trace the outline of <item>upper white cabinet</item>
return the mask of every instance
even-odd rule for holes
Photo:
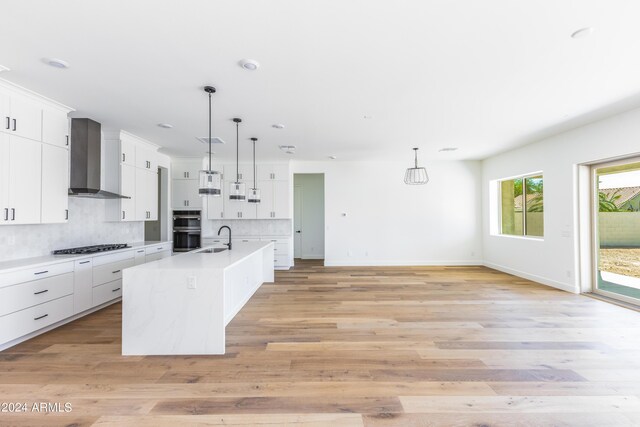
[[[173,180],[172,185],[172,207],[177,210],[196,210],[202,208],[202,198],[199,194],[199,181],[191,179],[192,180]]]
[[[122,131],[117,132],[105,132],[105,181],[109,190],[130,198],[127,199],[110,199],[106,201],[107,219],[111,221],[146,221],[157,220],[158,216],[157,202],[158,190],[157,170],[158,162],[157,146],[132,134]]]
[[[0,172],[0,197],[2,212],[0,224],[33,224],[41,222],[41,170],[42,160],[41,143],[28,139],[12,135],[0,134],[0,154],[2,154],[2,168]]]
[[[41,219],[42,223],[65,223],[68,219],[68,198],[69,176],[69,152],[66,148],[47,144],[42,144],[42,180]]]
[[[3,116],[4,120],[2,130],[11,134],[38,141],[42,141],[42,104],[28,97],[17,94],[12,94],[8,96],[8,101],[5,99],[4,103],[8,103],[3,110],[6,110]]]
[[[258,205],[257,216],[258,219],[281,219],[290,218],[289,201],[289,181],[271,180],[273,181],[258,181],[258,187],[261,192],[261,201]]]
[[[227,196],[224,199],[224,219],[257,219],[257,211],[256,204],[252,203],[235,201],[230,200]]]
[[[69,148],[69,120],[67,112],[55,108],[49,107],[42,110],[42,142],[53,145],[65,148]]]
[[[224,219],[224,196],[218,197],[207,197],[207,219],[216,220]]]
[[[258,164],[257,167],[257,180],[261,181],[270,180],[289,180],[289,169],[287,164]]]
[[[227,164],[223,166],[224,176],[224,180],[230,182],[236,182],[236,178],[241,182],[250,183],[248,182],[253,182],[254,173],[252,164],[240,164],[236,169],[236,164]]]
[[[202,168],[202,162],[198,159],[193,159],[189,160],[183,159],[172,163],[172,170],[171,174],[173,180],[199,180],[199,172]]]
[[[69,155],[68,146],[69,125],[68,114],[72,109],[63,105],[5,81],[0,81],[0,224],[29,224],[66,222],[68,217]]]

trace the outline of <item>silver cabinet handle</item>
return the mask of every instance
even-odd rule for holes
[[[224,218],[224,212],[221,212],[220,215],[221,218]]]
[[[11,120],[9,116],[6,116],[6,130],[10,130],[10,122]]]
[[[37,295],[42,294],[48,292],[48,289],[46,289],[38,292],[34,292],[34,295]]]
[[[42,271],[34,273],[34,275],[38,275],[47,273],[50,271],[46,270],[44,271]]]
[[[44,314],[44,315],[37,317],[34,318],[34,320],[38,320],[42,319],[49,316],[47,315],[49,314]]]
[[[123,164],[126,160],[125,161],[126,157],[125,153],[122,153],[122,160]]]
[[[4,208],[5,214],[4,220],[7,221],[9,220],[9,208]]]
[[[159,247],[159,248],[156,249],[158,250],[163,250],[164,248],[163,247]]]
[[[11,220],[14,221],[15,219],[15,208],[11,208],[12,215]]]
[[[138,250],[137,253],[143,253],[146,251],[142,250]]]
[[[65,209],[65,220],[68,220],[69,218],[69,210],[67,209]]]
[[[115,274],[121,272],[121,270],[116,270],[111,272],[113,273],[111,274]]]
[[[114,289],[113,288],[112,292],[116,292],[122,288],[119,287]]]
[[[90,262],[88,259],[87,261],[84,261],[78,263],[80,264],[86,264]]]
[[[69,135],[66,135],[66,146],[69,146]]]
[[[13,131],[17,131],[17,121],[14,117],[13,122]]]

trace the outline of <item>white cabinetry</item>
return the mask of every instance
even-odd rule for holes
[[[46,144],[42,144],[42,178],[41,219],[42,223],[65,223],[68,219],[68,198],[69,176],[69,151],[65,148]]]
[[[224,219],[224,200],[225,200],[223,196],[217,197],[213,197],[209,196],[211,197],[207,197],[207,219],[213,220],[217,220]]]
[[[290,218],[289,207],[289,181],[260,181],[257,186],[261,191],[261,201],[258,205],[257,219],[279,219]]]
[[[257,180],[261,181],[268,180],[278,180],[282,181],[289,180],[289,169],[287,164],[261,164],[257,166]]]
[[[173,208],[177,210],[186,210],[184,209],[195,210],[202,209],[203,204],[202,199],[199,194],[199,172],[202,168],[202,159],[188,159],[184,158],[172,163],[172,196],[171,203]]]
[[[76,314],[87,310],[93,307],[92,300],[93,278],[93,263],[92,259],[76,260],[74,266],[73,278],[74,300],[74,314]]]
[[[23,96],[17,93],[6,93],[2,101],[3,107],[2,107],[4,123],[0,129],[1,131],[37,141],[42,141],[42,104],[26,96]]]
[[[244,182],[248,185],[253,182],[253,164],[239,164],[236,171],[236,164],[225,164],[223,168],[224,174],[224,180],[230,183],[235,182],[237,178],[240,182]]]
[[[41,170],[42,160],[41,143],[14,135],[0,134],[0,150],[2,166],[0,170],[0,199],[2,211],[0,224],[32,224],[41,222]]]
[[[69,148],[69,121],[67,112],[56,108],[48,107],[50,108],[44,108],[42,114],[42,142],[60,147]]]
[[[121,130],[120,132],[105,132],[105,165],[107,176],[106,182],[109,190],[131,198],[127,199],[111,199],[106,201],[107,219],[111,221],[146,221],[157,220],[158,216],[157,200],[158,194],[157,168],[158,164],[157,150],[158,146]]]
[[[225,197],[223,202],[224,206],[224,219],[256,219],[256,204],[243,201],[237,201],[231,200],[227,197]]]

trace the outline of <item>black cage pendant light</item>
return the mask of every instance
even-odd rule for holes
[[[239,173],[239,124],[243,121],[239,118],[234,118],[233,120],[236,124],[236,181],[231,183],[230,184],[230,188],[229,199],[233,201],[246,201],[245,184],[240,182]]]
[[[404,181],[406,184],[413,185],[422,185],[428,183],[429,179],[426,169],[423,167],[418,167],[417,154],[418,148],[413,148],[415,154],[415,158],[414,167],[410,168],[407,168]]]
[[[260,191],[257,187],[256,182],[256,178],[257,174],[256,171],[255,150],[255,146],[258,138],[252,137],[251,139],[253,146],[253,175],[254,177],[253,188],[250,189],[247,199],[247,203],[260,203]]]
[[[212,171],[211,160],[212,153],[211,152],[212,124],[212,94],[216,92],[215,88],[211,86],[205,86],[204,90],[208,94],[209,100],[209,135],[208,144],[209,148],[208,153],[208,169],[199,171],[199,196],[214,196],[218,197],[221,196],[221,177],[219,171]]]

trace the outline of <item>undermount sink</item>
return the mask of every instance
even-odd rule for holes
[[[201,250],[200,250],[195,253],[217,253],[222,252],[228,250],[228,248],[209,248]]]

